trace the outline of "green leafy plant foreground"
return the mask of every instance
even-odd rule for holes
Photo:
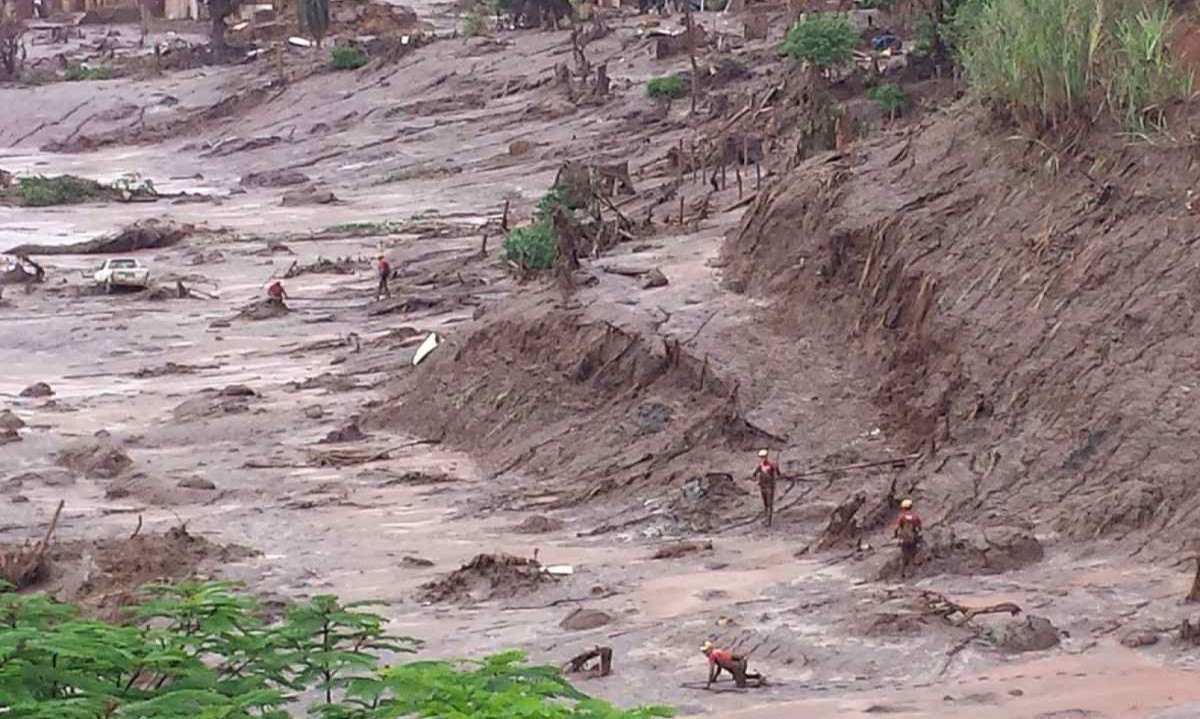
[[[8,719],[291,719],[300,715],[328,719],[397,719],[401,717],[447,717],[481,719],[641,719],[670,715],[666,709],[651,707],[625,711],[591,699],[576,690],[551,667],[528,666],[518,651],[470,662],[420,661],[384,667],[380,656],[414,652],[417,641],[386,634],[384,619],[368,610],[369,603],[342,604],[333,596],[319,596],[288,611],[284,619],[268,624],[256,617],[260,610],[254,599],[220,583],[150,586],[150,599],[132,610],[130,623],[122,626],[80,616],[76,607],[51,601],[43,595],[0,594],[0,715]],[[302,704],[309,704],[302,714],[292,713]]]
[[[650,98],[660,98],[677,99],[686,96],[690,90],[688,81],[679,75],[668,76],[652,78],[647,82],[646,93]]]
[[[844,17],[830,14],[814,14],[797,23],[788,32],[781,47],[785,54],[797,62],[804,62],[815,68],[823,70],[844,65],[852,59],[854,49],[861,43],[861,38],[851,22]]]

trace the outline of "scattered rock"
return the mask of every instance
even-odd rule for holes
[[[713,543],[710,541],[686,541],[666,545],[657,549],[651,557],[651,559],[673,559],[700,552],[713,550]]]
[[[55,394],[50,385],[44,382],[38,382],[27,387],[20,392],[20,397],[34,398],[47,397],[51,396]]]
[[[643,280],[642,289],[648,289],[658,288],[670,284],[667,278],[657,267],[646,273]]]
[[[320,204],[331,204],[337,202],[338,198],[330,191],[313,188],[301,188],[284,193],[282,198],[281,205],[285,207]]]
[[[28,503],[30,501],[28,497],[23,495],[15,495],[10,499],[11,503],[16,504]]]
[[[29,471],[7,480],[12,486],[19,487],[26,484],[50,487],[60,487],[72,485],[76,482],[75,474],[63,468],[56,467],[39,470]]]
[[[216,490],[215,484],[209,480],[201,477],[189,477],[181,480],[177,483],[178,487],[187,489],[206,490]]]
[[[304,408],[304,413],[307,418],[316,420],[317,419],[321,419],[324,415],[323,408],[319,405],[311,405]]]
[[[16,430],[25,427],[26,423],[22,420],[15,413],[8,409],[0,410],[0,430]]]
[[[1154,645],[1159,642],[1159,637],[1157,633],[1151,630],[1144,630],[1134,630],[1127,633],[1120,640],[1122,645],[1129,648],[1137,648]]]
[[[987,633],[992,642],[1000,649],[1012,652],[1042,651],[1060,645],[1060,632],[1048,619],[1028,614],[1024,619],[1010,620],[997,627],[990,629]]]
[[[16,429],[0,429],[0,445],[2,445],[22,441],[22,438]]]
[[[415,568],[426,568],[434,566],[434,562],[427,559],[411,555],[406,555],[401,560],[401,565],[403,566]]]
[[[356,423],[353,422],[343,427],[330,431],[320,443],[325,444],[349,442],[359,441],[367,438],[366,434],[362,432]]]
[[[245,385],[236,384],[234,385],[229,385],[218,391],[217,395],[223,397],[257,397],[259,393]]]
[[[107,437],[96,437],[91,439],[82,440],[71,445],[58,454],[56,460],[59,465],[75,471],[89,477],[111,479],[121,475],[133,465],[133,461],[125,452],[113,445]]]
[[[290,170],[284,169],[250,173],[241,177],[241,184],[246,187],[274,188],[295,186],[309,182],[310,178],[306,175],[296,170]]]
[[[527,155],[532,151],[534,146],[533,143],[527,140],[518,140],[509,144],[508,151],[509,155],[513,157],[522,157]]]
[[[584,631],[598,628],[610,624],[612,620],[612,616],[605,612],[593,609],[580,608],[573,611],[559,623],[562,628],[574,631]]]
[[[185,400],[173,409],[172,414],[176,421],[182,422],[247,412],[250,408],[250,402],[259,396],[253,390],[243,385],[232,385],[220,390],[209,389],[202,392],[200,396]]]
[[[526,518],[512,529],[513,532],[523,534],[542,534],[557,531],[564,526],[564,522],[558,519],[547,517],[543,515],[533,515]]]

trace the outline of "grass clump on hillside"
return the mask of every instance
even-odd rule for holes
[[[959,57],[971,86],[981,96],[1001,101],[1012,111],[1015,120],[1049,128],[1073,118],[1089,119],[1106,108],[1131,131],[1140,132],[1165,129],[1166,104],[1191,94],[1191,76],[1180,67],[1165,46],[1174,18],[1167,2],[1131,3],[1118,0],[980,0],[959,18]]]
[[[39,207],[81,203],[103,195],[106,188],[96,181],[69,175],[53,176],[44,176],[20,177],[17,182],[17,190],[21,203],[26,206]]]
[[[534,220],[531,224],[511,230],[506,236],[503,245],[503,259],[513,263],[527,271],[551,270],[558,255],[558,238],[554,223],[555,213],[566,213],[569,217],[574,215],[563,199],[561,189],[553,186],[539,202]]]
[[[814,14],[795,24],[788,32],[783,42],[782,49],[784,53],[795,61],[806,63],[818,69],[823,70],[844,65],[850,61],[853,55],[853,51],[861,42],[861,38],[852,23],[844,17],[830,14]]]
[[[683,77],[677,74],[668,76],[652,78],[647,82],[646,93],[649,97],[657,99],[663,98],[672,99],[678,99],[687,95],[690,89],[688,81]]]
[[[331,54],[333,67],[338,70],[354,70],[362,67],[368,63],[368,56],[356,47],[337,47],[332,49]]]

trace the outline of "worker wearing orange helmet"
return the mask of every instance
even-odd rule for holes
[[[901,569],[901,578],[907,578],[915,564],[920,547],[923,542],[922,536],[923,524],[921,519],[913,509],[913,500],[905,498],[900,504],[900,512],[894,530],[894,537],[898,539],[900,543],[902,564]]]
[[[722,671],[726,671],[733,677],[735,684],[738,688],[747,688],[747,679],[755,679],[760,685],[765,683],[765,679],[761,674],[748,672],[748,660],[730,650],[718,648],[710,641],[705,641],[701,649],[702,653],[707,657],[709,669],[708,679],[704,689],[709,689],[718,678]]]
[[[759,463],[754,472],[754,477],[758,482],[764,507],[765,525],[769,528],[772,524],[775,500],[776,484],[780,474],[778,465],[770,460],[768,449],[762,449],[758,451]]]

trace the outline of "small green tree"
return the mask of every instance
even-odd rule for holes
[[[803,62],[818,70],[823,71],[846,64],[851,60],[853,51],[861,43],[861,38],[851,23],[844,17],[828,14],[814,14],[799,22],[788,31],[782,46],[783,52],[797,62]]]
[[[892,121],[907,108],[909,101],[908,95],[900,86],[890,83],[884,83],[870,88],[866,93],[867,98],[877,103],[888,116]]]

